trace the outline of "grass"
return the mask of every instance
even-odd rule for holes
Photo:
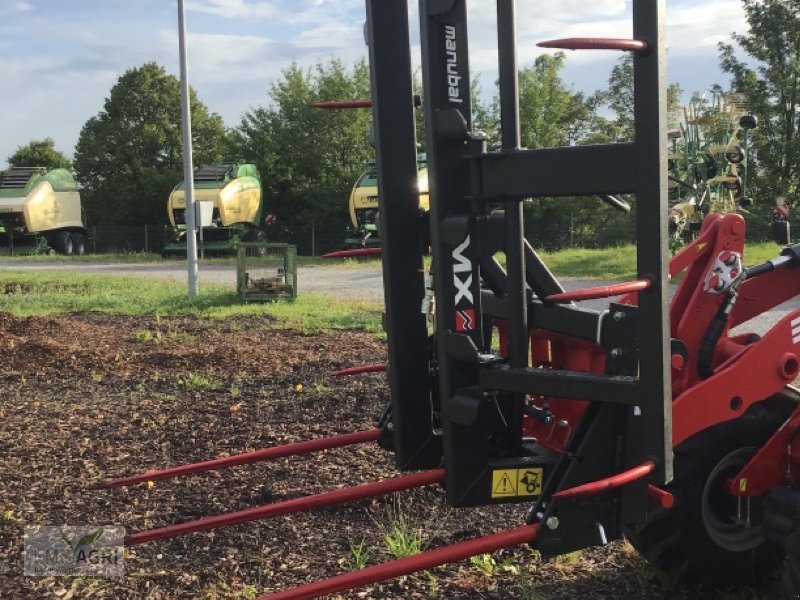
[[[371,549],[363,537],[358,544],[354,544],[350,546],[350,558],[348,562],[348,568],[351,570],[360,570],[366,567],[369,557],[371,553]]]
[[[96,312],[127,315],[196,315],[220,318],[248,315],[272,318],[274,326],[310,332],[328,329],[357,329],[381,334],[381,302],[343,300],[303,293],[295,302],[257,303],[243,304],[232,289],[219,285],[204,285],[195,300],[188,297],[186,286],[182,283],[145,278],[88,274],[2,271],[0,275],[0,310],[20,316],[43,315],[76,312]],[[153,333],[137,332],[135,337],[144,344]]]
[[[75,262],[84,263],[153,263],[166,264],[185,263],[185,256],[176,255],[164,259],[160,254],[151,252],[128,252],[93,254],[85,254],[81,256],[74,256],[38,254],[27,254],[23,253],[12,256],[8,255],[7,250],[0,249],[0,256],[4,263],[71,263]],[[297,266],[306,267],[322,266],[329,267],[341,267],[352,268],[356,267],[371,268],[380,265],[380,258],[367,257],[363,258],[325,259],[321,257],[297,256]],[[236,256],[232,254],[225,255],[212,255],[198,260],[200,265],[236,265]]]
[[[3,262],[12,264],[16,262],[65,263],[75,262],[88,263],[98,262],[109,263],[144,263],[163,262],[160,254],[147,252],[129,252],[94,254],[85,254],[81,256],[69,256],[56,254],[52,255],[44,254],[32,254],[20,253],[13,256],[8,255],[7,250],[0,252]]]
[[[208,378],[198,373],[190,373],[177,381],[182,386],[192,390],[201,390],[218,388],[222,385],[220,381]]]
[[[580,277],[604,279],[626,279],[632,277],[636,272],[636,247],[631,245],[600,249],[583,249],[579,248],[539,253],[543,261],[557,276],[566,277]],[[781,248],[771,241],[761,243],[747,244],[745,248],[745,264],[749,266],[761,263],[779,255]]]
[[[374,301],[335,299],[328,296],[303,294],[293,303],[257,303],[243,304],[231,288],[220,285],[205,284],[196,299],[188,298],[185,283],[121,276],[20,271],[0,271],[0,310],[23,316],[93,311],[113,314],[136,315],[199,315],[220,318],[248,315],[271,317],[276,327],[312,332],[330,329],[358,329],[382,335],[380,320],[382,304]],[[623,246],[597,250],[575,249],[541,253],[541,257],[557,276],[608,279],[629,279],[635,274],[635,246]],[[746,246],[746,264],[753,265],[777,256],[780,250],[775,244],[767,242]],[[348,259],[341,261],[323,261],[327,265],[361,266],[374,268],[379,262]],[[143,331],[135,334],[140,343],[159,342],[158,335]],[[117,255],[126,257],[135,256],[145,262],[149,255]],[[324,263],[321,259],[309,259],[307,265]],[[56,260],[74,260],[68,257],[56,257]],[[210,260],[229,261],[233,259],[223,258]]]

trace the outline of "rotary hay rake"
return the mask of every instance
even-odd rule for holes
[[[691,581],[718,584],[757,580],[788,558],[782,584],[789,599],[799,591],[798,472],[799,394],[789,385],[800,372],[800,309],[787,314],[763,337],[729,331],[800,293],[799,247],[789,247],[775,260],[747,269],[742,264],[745,227],[740,214],[709,214],[697,238],[667,263],[667,169],[663,0],[638,0],[633,3],[633,39],[581,38],[544,43],[548,47],[634,52],[635,141],[629,143],[530,150],[520,148],[514,1],[497,0],[502,149],[489,153],[485,137],[471,129],[466,0],[420,0],[420,10],[431,209],[430,232],[433,271],[425,277],[422,258],[427,237],[419,221],[416,181],[416,145],[406,0],[366,0],[372,86],[372,105],[380,189],[388,364],[356,367],[354,372],[387,370],[391,399],[376,428],[262,450],[110,481],[105,487],[116,487],[373,441],[393,451],[398,469],[412,474],[128,535],[129,545],[435,484],[445,487],[447,503],[457,507],[514,503],[528,503],[527,522],[517,527],[266,596],[274,599],[311,598],[360,586],[518,544],[531,544],[547,558],[627,536],[650,561]],[[522,199],[622,193],[636,195],[637,278],[630,282],[566,293],[523,236]],[[581,299],[619,297],[601,311],[579,307]],[[669,304],[668,277],[684,274]],[[494,257],[505,252],[505,269]]]

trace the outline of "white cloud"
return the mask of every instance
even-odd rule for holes
[[[226,18],[259,18],[270,17],[276,14],[276,7],[274,3],[262,1],[250,2],[246,0],[197,0],[189,3],[188,9],[216,15]]]
[[[320,48],[347,48],[356,45],[363,45],[363,32],[361,23],[343,22],[329,22],[306,30],[297,36],[294,42],[294,47],[307,49]]]
[[[249,85],[254,73],[254,67],[260,66],[269,60],[269,48],[272,42],[268,38],[250,35],[189,33],[187,41],[188,63],[191,85],[199,89],[219,88],[223,84],[238,83],[243,87]],[[162,30],[160,34],[161,42],[161,53],[168,68],[177,68],[177,54],[178,42],[176,33],[172,30]]]
[[[7,0],[0,0],[0,15],[9,15],[19,13],[24,13],[32,11],[34,7],[30,2],[21,1],[17,2],[10,2]]]
[[[746,32],[748,27],[740,0],[713,0],[708,2],[698,3],[693,3],[667,11],[668,39],[670,54],[686,53],[695,52],[699,49],[715,49],[717,42],[730,40],[730,34],[735,31]]]

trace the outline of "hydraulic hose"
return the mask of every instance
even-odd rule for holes
[[[698,351],[697,364],[698,373],[701,379],[706,379],[712,376],[714,372],[712,364],[713,352],[726,326],[728,319],[736,300],[737,295],[735,290],[731,290],[726,302],[722,304],[712,320],[703,337]]]

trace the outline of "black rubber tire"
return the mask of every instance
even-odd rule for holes
[[[86,248],[85,242],[86,242],[84,235],[78,232],[72,233],[73,243],[73,254],[76,256],[84,256]]]
[[[772,435],[788,416],[795,405],[788,395],[779,394],[754,405],[739,419],[719,424],[697,434],[676,447],[674,453],[674,480],[665,488],[676,497],[673,509],[656,509],[643,527],[626,532],[629,541],[651,564],[687,583],[711,587],[759,584],[782,564],[784,556],[783,548],[754,535],[754,531],[726,521],[726,515],[732,512],[735,502],[724,490],[723,482],[735,474],[737,464],[742,464]],[[735,543],[744,549],[738,551],[724,547],[713,538],[732,534],[742,538]],[[757,527],[759,504],[756,498],[751,506],[754,526]]]
[[[790,244],[791,237],[790,230],[790,222],[782,220],[777,220],[771,222],[771,231],[773,239],[778,245],[786,245]]]
[[[60,230],[53,235],[50,241],[52,246],[58,253],[66,255],[72,255],[74,250],[74,241],[71,232],[64,230]]]
[[[780,588],[782,596],[785,600],[800,600],[800,532],[795,532],[786,538],[784,545],[787,555],[786,563],[781,577]]]

